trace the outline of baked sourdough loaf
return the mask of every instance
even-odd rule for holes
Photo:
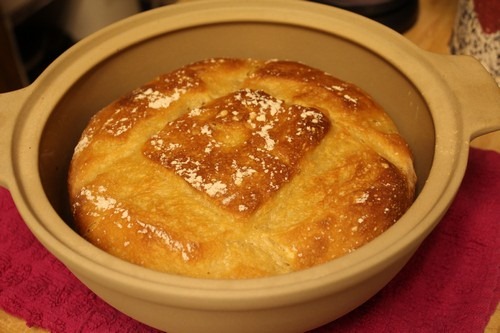
[[[381,234],[399,219],[413,201],[416,178],[409,148],[388,116],[375,101],[357,87],[316,69],[292,61],[241,59],[209,59],[194,63],[159,77],[110,104],[92,118],[75,149],[69,172],[69,192],[76,230],[96,246],[122,259],[156,270],[195,277],[212,278],[249,278],[281,274],[299,270],[330,261],[354,250]]]

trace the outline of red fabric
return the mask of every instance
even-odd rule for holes
[[[373,333],[402,332],[483,332],[489,319],[500,299],[500,250],[498,224],[500,217],[500,154],[471,148],[468,168],[459,192],[452,206],[442,221],[400,273],[381,291],[358,309],[330,324],[312,331],[316,333],[335,332],[369,332]],[[26,320],[28,326],[39,326],[55,333],[90,332],[158,332],[123,315],[106,304],[84,286],[56,259],[44,249],[28,230],[19,215],[7,190],[0,188],[0,289],[0,308]]]

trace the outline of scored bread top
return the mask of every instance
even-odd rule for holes
[[[316,109],[294,105],[289,106],[262,91],[246,89],[226,95],[188,113],[169,123],[156,135],[149,140],[144,148],[144,155],[180,176],[195,188],[206,193],[223,207],[235,214],[252,214],[276,191],[285,183],[289,181],[298,170],[298,163],[306,151],[318,145],[330,126],[329,119]]]
[[[324,263],[355,250],[382,233],[399,219],[413,201],[416,180],[411,153],[390,118],[372,98],[354,85],[342,81],[324,72],[293,61],[242,59],[206,59],[163,75],[124,96],[98,112],[91,120],[75,149],[68,178],[69,193],[76,231],[100,248],[127,261],[163,272],[206,278],[250,278],[287,273]]]

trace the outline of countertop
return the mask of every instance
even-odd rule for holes
[[[417,45],[426,50],[442,54],[449,54],[448,44],[452,31],[454,23],[458,0],[420,0],[420,10],[419,17],[415,25],[403,35]],[[47,332],[39,328],[28,328],[23,320],[14,317],[0,310],[0,333],[8,333],[12,332],[27,333],[35,333]],[[500,130],[478,138],[472,141],[471,146],[478,148],[493,150],[500,152]],[[500,332],[500,306],[498,306],[495,312],[492,316],[485,330],[486,333],[495,333]]]

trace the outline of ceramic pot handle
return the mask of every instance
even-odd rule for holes
[[[436,68],[440,71],[444,79],[452,90],[458,100],[460,108],[458,115],[462,117],[465,128],[471,139],[491,132],[500,130],[500,88],[492,77],[481,64],[479,61],[470,56],[455,56],[429,54],[429,59],[434,63]]]
[[[8,188],[14,180],[12,160],[12,140],[15,140],[14,136],[14,132],[18,116],[24,103],[31,91],[30,86],[22,89],[6,93],[0,93],[0,155],[2,159],[0,166],[0,186],[6,187]]]

